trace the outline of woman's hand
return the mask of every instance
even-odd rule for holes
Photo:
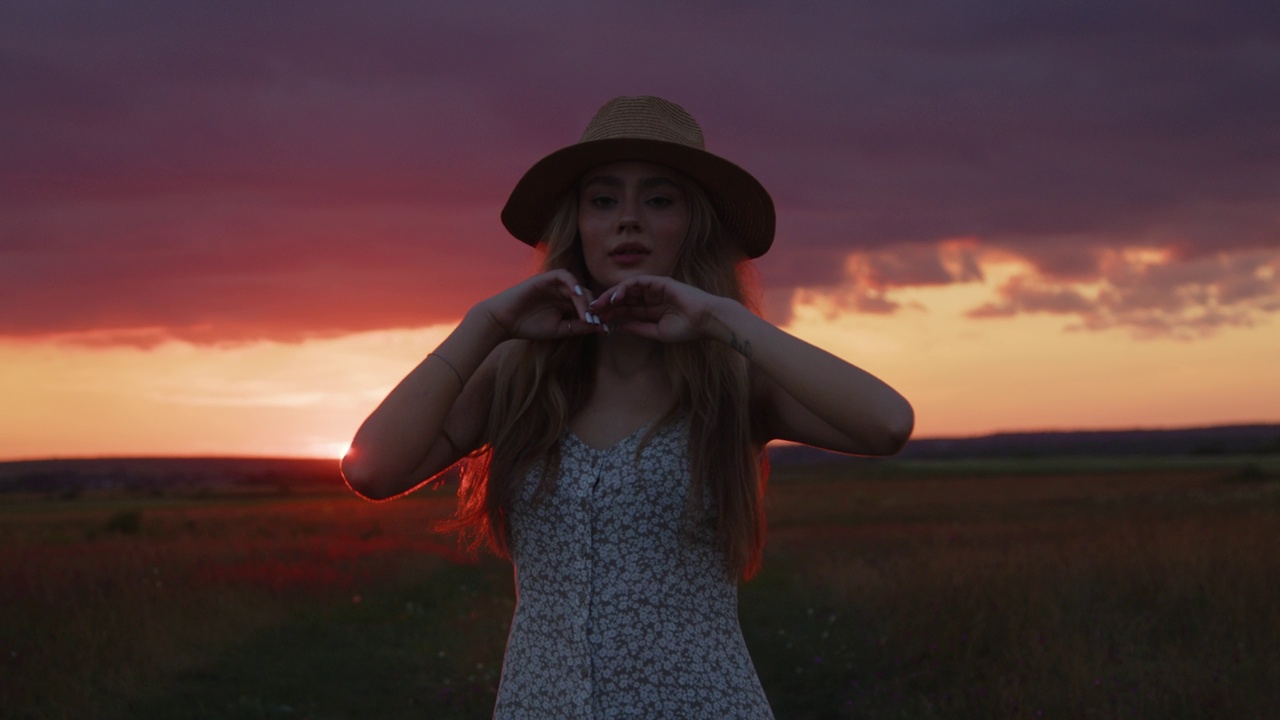
[[[710,294],[667,277],[636,276],[605,291],[587,307],[589,312],[599,315],[610,331],[621,331],[664,342],[682,342],[705,338],[723,342],[750,360],[753,370],[753,415],[760,418],[759,442],[782,439],[846,453],[883,456],[897,452],[911,435],[915,414],[907,401],[891,387],[865,371],[770,324],[735,300]]]
[[[587,311],[593,295],[567,270],[554,270],[530,278],[479,304],[490,321],[509,339],[525,339],[532,340],[553,339],[602,331],[602,323],[595,313]]]
[[[708,336],[708,324],[717,303],[725,299],[665,276],[637,276],[628,279],[605,291],[587,306],[587,310],[602,321],[607,332],[620,331],[663,342],[685,342]]]

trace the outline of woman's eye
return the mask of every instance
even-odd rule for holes
[[[661,208],[666,208],[673,204],[673,200],[671,198],[663,196],[656,196],[648,200],[648,203],[653,206]]]
[[[609,196],[597,196],[590,199],[590,204],[596,207],[604,208],[611,207],[616,204],[616,200]]]

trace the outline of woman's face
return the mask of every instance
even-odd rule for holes
[[[682,174],[665,166],[646,162],[628,161],[599,166],[586,173],[579,188],[578,225],[589,281],[595,292],[600,292],[631,276],[640,275],[671,275],[690,224],[690,203],[684,188],[689,181]]]

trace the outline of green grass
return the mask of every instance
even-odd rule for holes
[[[769,505],[771,533],[764,572],[741,590],[741,619],[757,668],[779,718],[1158,718],[1269,717],[1280,698],[1280,482],[1270,465],[1239,463],[1093,467],[1036,461],[1040,470],[944,466],[876,474],[803,468],[776,474]],[[463,561],[429,526],[450,509],[448,492],[427,493],[379,505],[340,495],[263,498],[82,497],[74,500],[29,498],[0,505],[0,706],[13,718],[485,718],[491,711],[513,599],[510,568],[499,560]]]

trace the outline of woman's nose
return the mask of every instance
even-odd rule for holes
[[[618,219],[618,231],[637,230],[640,226],[640,219],[638,209],[638,201],[631,199],[627,199],[620,205],[620,213]]]

